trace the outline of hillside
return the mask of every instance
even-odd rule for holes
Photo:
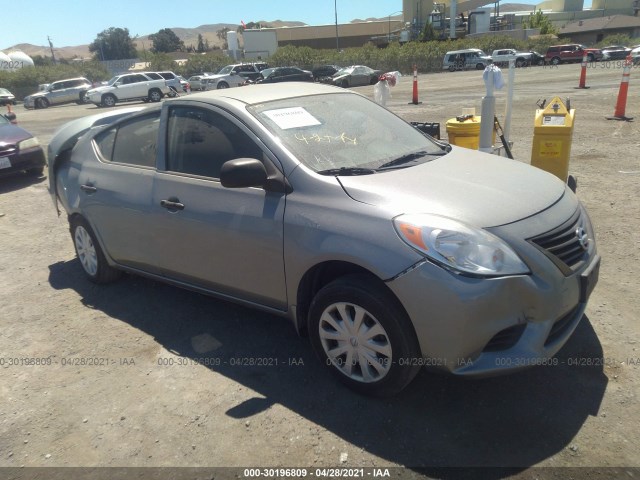
[[[211,47],[217,46],[221,47],[224,41],[217,37],[217,32],[225,28],[235,31],[239,25],[237,24],[221,24],[215,24],[203,25],[193,28],[189,28],[175,27],[171,28],[178,37],[184,42],[185,46],[197,46],[198,34],[202,35],[203,39],[208,41]],[[54,52],[57,58],[64,58],[68,59],[77,58],[90,58],[89,45],[65,46],[61,47],[54,45]],[[18,44],[6,49],[5,52],[13,50],[19,50],[30,56],[51,56],[51,52],[49,46],[40,46],[25,43]],[[299,26],[305,26],[304,22],[275,20],[276,21],[261,21],[257,23],[274,27]],[[143,50],[148,49],[153,45],[148,36],[156,32],[134,38],[138,49]]]

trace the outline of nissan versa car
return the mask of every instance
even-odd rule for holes
[[[322,363],[351,388],[371,395],[392,395],[410,383],[423,364],[467,377],[509,372],[546,361],[566,343],[584,314],[587,301],[597,281],[600,261],[589,216],[574,193],[555,176],[523,163],[454,146],[433,139],[383,107],[352,91],[311,82],[265,85],[205,92],[170,100],[115,119],[81,134],[88,125],[68,126],[54,136],[50,153],[50,190],[54,202],[66,211],[77,255],[87,277],[98,284],[116,280],[124,270],[288,317],[299,332],[307,332]]]

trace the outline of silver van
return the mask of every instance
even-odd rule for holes
[[[481,70],[483,69],[492,62],[492,58],[479,49],[464,49],[462,50],[450,51],[445,54],[443,62],[443,70],[455,71],[457,70],[476,69]]]

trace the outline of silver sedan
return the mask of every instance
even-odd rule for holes
[[[526,164],[446,144],[433,139],[379,105],[351,91],[325,85],[296,83],[253,86],[194,94],[112,119],[104,113],[92,128],[91,119],[67,127],[54,137],[49,155],[52,200],[66,210],[77,255],[88,278],[97,283],[113,282],[124,270],[288,317],[299,332],[306,332],[323,365],[351,388],[372,395],[393,395],[405,387],[423,365],[466,377],[510,372],[547,362],[568,340],[583,315],[598,276],[599,259],[589,216],[574,193],[555,176]]]

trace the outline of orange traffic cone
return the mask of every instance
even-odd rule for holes
[[[418,101],[418,90],[417,71],[417,67],[415,63],[413,66],[413,96],[411,104],[417,105],[423,103]]]
[[[579,82],[579,86],[574,88],[581,89],[583,89],[590,88],[586,86],[586,75],[588,56],[587,58],[586,52],[583,56],[581,67],[581,72]]]
[[[632,117],[626,117],[625,112],[628,89],[632,63],[632,58],[629,54],[625,61],[623,69],[623,74],[618,95],[615,109],[613,117],[605,117],[610,120],[623,120],[628,121],[632,120]]]

